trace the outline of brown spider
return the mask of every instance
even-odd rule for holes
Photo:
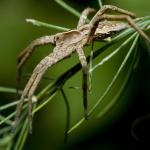
[[[27,96],[29,104],[29,123],[30,131],[32,128],[32,97],[42,77],[48,68],[70,55],[74,52],[76,51],[79,57],[79,59],[81,63],[83,75],[83,97],[84,115],[86,119],[87,117],[87,77],[88,71],[86,58],[84,54],[83,47],[92,43],[93,40],[96,39],[102,40],[106,38],[107,37],[111,36],[111,32],[115,31],[119,31],[127,27],[125,23],[121,22],[118,22],[102,21],[107,19],[110,20],[125,20],[143,37],[150,43],[150,39],[149,38],[135,23],[132,18],[135,18],[135,14],[131,12],[122,9],[115,6],[109,5],[105,5],[98,11],[88,24],[86,24],[86,19],[89,13],[96,11],[92,8],[88,8],[83,11],[81,15],[76,29],[68,31],[68,32],[57,33],[56,35],[45,36],[37,39],[32,42],[28,47],[21,52],[18,58],[18,63],[17,67],[18,73],[18,81],[19,79],[20,73],[23,66],[28,59],[31,54],[34,50],[34,48],[38,46],[47,44],[51,44],[55,46],[52,53],[51,53],[43,59],[40,62],[35,68],[28,82],[23,91],[17,107],[16,114],[15,122],[14,123],[14,127],[16,127],[18,123],[19,118],[24,100]],[[115,15],[103,14],[108,10],[113,10],[113,11],[121,13],[121,15]]]

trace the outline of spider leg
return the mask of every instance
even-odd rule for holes
[[[96,14],[90,22],[90,31],[88,35],[87,43],[91,43],[92,39],[93,41],[93,36],[98,26],[98,23],[103,20],[105,19],[116,20],[127,20],[130,25],[142,36],[147,40],[150,42],[150,40],[148,36],[137,26],[133,19],[130,18],[135,18],[135,14],[131,12],[125,10],[112,5],[104,5]],[[111,10],[122,14],[124,15],[104,15],[104,14],[107,10]]]
[[[31,54],[32,54],[36,47],[47,44],[55,44],[54,40],[54,36],[53,35],[51,36],[47,36],[41,37],[37,39],[30,43],[30,45],[21,52],[18,57],[17,72],[17,83],[19,83],[20,78],[21,70],[23,66],[29,58]]]
[[[84,113],[85,118],[86,120],[88,116],[87,111],[88,104],[87,99],[87,91],[88,87],[87,82],[87,77],[88,71],[86,58],[84,52],[82,48],[77,48],[76,50],[79,57],[79,59],[81,63],[83,75],[83,81],[82,85],[83,91],[83,99]]]
[[[96,24],[100,21],[105,19],[116,20],[126,20],[130,26],[134,28],[138,33],[150,43],[150,38],[139,28],[131,17],[127,15],[113,15],[103,14],[105,15],[101,15],[98,19],[97,17],[97,22],[94,23]],[[89,37],[89,42],[91,39],[90,38],[92,37]],[[93,32],[91,28],[91,34]],[[95,28],[94,25],[93,27]]]
[[[103,5],[101,9],[97,12],[90,22],[90,24],[92,27],[96,25],[97,24],[100,17],[101,16],[105,13],[107,12],[105,11],[111,10],[119,13],[122,14],[129,16],[133,18],[137,17],[136,16],[135,14],[131,12],[120,8],[112,5]]]
[[[83,87],[83,100],[84,112],[84,116],[86,120],[88,116],[87,111],[88,104],[87,99],[87,91],[88,87],[87,82],[87,71],[88,73],[87,65],[86,56],[85,58],[84,51],[81,49],[83,48],[79,48],[75,51],[77,51],[79,58],[80,61],[82,66],[83,78],[82,89]],[[78,22],[77,29],[84,25],[86,22],[87,17],[90,13],[95,12],[95,9],[91,8],[87,8],[83,10],[80,16],[80,18]]]
[[[83,10],[81,14],[78,22],[77,29],[86,23],[86,20],[89,14],[95,12],[95,9],[91,8],[87,8]]]
[[[74,51],[69,49],[71,48],[69,46],[68,49],[63,50],[65,49],[58,50],[60,49],[59,45],[58,47],[55,47],[53,53],[51,53],[43,59],[41,61],[35,68],[25,88],[22,94],[18,104],[17,106],[16,113],[15,122],[14,120],[13,128],[16,128],[17,124],[18,124],[19,118],[22,108],[24,101],[24,100],[27,96],[29,103],[29,121],[30,131],[32,131],[32,97],[42,77],[48,68],[55,64],[59,61],[68,56]]]

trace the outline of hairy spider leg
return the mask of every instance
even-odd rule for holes
[[[103,20],[105,19],[116,20],[126,20],[128,23],[130,25],[143,37],[150,43],[150,39],[149,38],[136,24],[132,18],[135,18],[135,14],[131,12],[127,11],[112,5],[104,5],[96,14],[90,22],[90,31],[88,36],[87,43],[91,43],[93,39],[93,37],[98,26],[98,23]],[[103,14],[108,10],[112,10],[116,12],[118,12],[124,15],[111,15]]]
[[[82,48],[80,48],[76,49],[76,50],[79,57],[80,62],[82,67],[82,72],[83,76],[82,79],[83,77],[82,83],[83,95],[83,99],[84,115],[85,119],[89,118],[88,117],[87,109],[88,107],[88,103],[87,94],[88,86],[87,79],[88,73],[87,62],[86,57]],[[80,18],[78,22],[77,29],[78,29],[85,24],[86,24],[86,20],[89,14],[95,12],[95,9],[91,8],[87,8],[83,10],[81,14]]]
[[[87,91],[88,87],[87,82],[87,75],[88,73],[87,62],[84,52],[82,48],[80,48],[76,49],[76,50],[79,57],[80,62],[82,67],[83,77],[82,87],[83,89],[83,100],[84,112],[84,116],[86,120],[88,116],[87,113],[88,115],[87,110],[88,105],[87,98]]]
[[[32,97],[42,77],[48,68],[50,68],[50,67],[66,57],[71,55],[71,54],[75,49],[70,50],[72,46],[71,44],[70,48],[68,45],[67,49],[60,49],[60,47],[58,46],[55,47],[53,53],[51,53],[43,59],[40,62],[36,67],[33,72],[22,94],[18,104],[17,107],[16,112],[16,116],[13,126],[15,129],[18,123],[19,119],[19,118],[22,108],[23,103],[25,98],[27,97],[29,102],[29,123],[30,131],[32,131]]]

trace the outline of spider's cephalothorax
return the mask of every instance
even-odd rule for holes
[[[96,10],[89,8],[85,9],[82,13],[81,15],[76,29],[68,31],[68,32],[59,33],[55,35],[47,36],[42,37],[35,40],[25,49],[21,52],[18,58],[18,66],[17,64],[18,75],[17,79],[19,82],[19,76],[22,68],[25,63],[28,59],[30,55],[34,50],[34,48],[38,46],[47,44],[51,44],[55,46],[52,53],[51,53],[43,59],[40,62],[35,68],[28,82],[23,91],[19,102],[17,108],[16,116],[14,124],[14,127],[16,127],[21,111],[24,100],[27,96],[29,103],[29,120],[30,130],[32,126],[32,100],[31,100],[34,93],[46,70],[61,60],[69,56],[74,52],[76,51],[79,57],[79,59],[81,63],[83,75],[83,85],[82,83],[83,91],[83,97],[84,115],[86,119],[88,114],[87,111],[87,75],[88,73],[86,57],[85,57],[83,49],[84,46],[87,45],[91,44],[94,39],[98,40],[102,40],[106,38],[111,36],[113,32],[117,32],[127,27],[126,23],[120,22],[115,22],[105,21],[108,20],[125,20],[142,36],[147,40],[148,40],[150,44],[150,40],[148,36],[139,28],[137,26],[133,20],[131,19],[136,17],[134,13],[121,9],[115,6],[109,5],[105,5],[97,12],[88,24],[86,23],[86,19],[89,13],[93,12]],[[108,9],[121,13],[121,15],[112,15],[104,14]]]

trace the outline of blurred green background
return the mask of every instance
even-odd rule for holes
[[[149,73],[146,72],[149,66],[145,66],[147,60],[141,60],[142,64],[138,66],[138,68],[132,77],[123,95],[106,113],[105,108],[112,101],[113,97],[118,90],[126,74],[126,68],[122,73],[114,88],[101,105],[93,117],[72,133],[69,137],[69,141],[68,146],[63,144],[63,140],[66,117],[66,110],[63,98],[60,93],[45,107],[34,117],[33,134],[29,136],[24,149],[35,149],[39,150],[42,149],[46,150],[55,149],[92,149],[124,149],[137,148],[139,143],[132,138],[130,134],[130,128],[133,121],[138,117],[144,114],[142,111],[146,107],[145,111],[149,105],[148,99],[149,79]],[[60,32],[56,30],[52,30],[41,27],[37,27],[25,22],[25,18],[33,18],[45,22],[69,28],[75,28],[78,21],[78,18],[69,13],[52,0],[0,0],[0,78],[0,86],[15,87],[16,67],[17,56],[21,50],[27,46],[31,41],[40,36],[54,34]],[[92,93],[89,96],[89,109],[97,100],[104,91],[108,85],[118,68],[126,53],[127,48],[117,55],[104,65],[95,71],[93,75]],[[80,71],[64,85],[65,92],[69,100],[71,111],[71,126],[75,124],[83,116],[82,97],[82,93],[81,89],[69,89],[70,86],[76,86],[81,87],[82,77]],[[122,8],[135,12],[139,17],[150,14],[150,0],[106,0],[102,3],[116,5]],[[40,60],[49,53],[52,52],[52,46],[49,45],[38,48],[26,65],[23,71],[23,74],[27,73],[31,73],[33,69]],[[72,57],[61,62],[48,71],[45,76],[48,76],[55,79],[65,71],[78,62],[78,58],[75,53]],[[98,8],[97,0],[83,0],[73,1],[66,1],[73,7],[80,11],[89,6]],[[1,94],[0,103],[8,103],[14,99],[14,96]],[[93,62],[95,63],[102,58],[111,52],[113,48],[104,52]],[[38,88],[37,92],[45,85],[51,81],[43,80]],[[26,76],[22,78],[21,88],[23,89],[27,80]],[[97,42],[94,49],[100,48],[101,44]],[[91,49],[85,48],[88,55]],[[98,114],[103,117],[96,118]],[[145,87],[141,89],[142,85]]]

